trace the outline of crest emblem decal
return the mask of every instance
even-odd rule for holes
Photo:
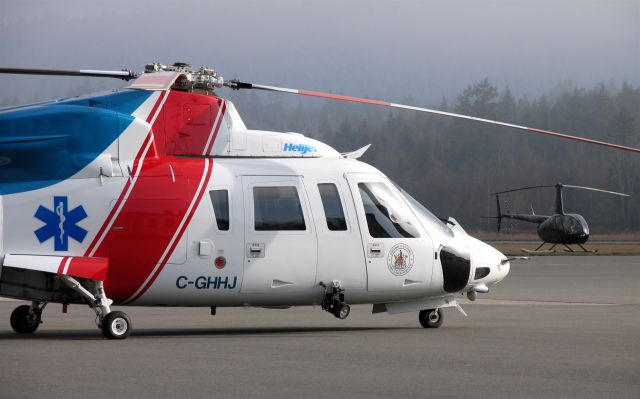
[[[414,261],[414,257],[413,252],[411,248],[405,244],[400,243],[393,246],[389,252],[387,259],[387,263],[389,270],[393,275],[398,276],[402,276],[408,273],[411,269],[413,265]]]

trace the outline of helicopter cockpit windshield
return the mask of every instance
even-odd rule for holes
[[[397,188],[407,201],[413,208],[422,222],[428,224],[427,228],[432,227],[442,232],[448,236],[453,237],[454,235],[452,231],[442,220],[437,217],[432,213],[418,201],[414,198],[406,191],[400,187],[396,182],[392,182],[396,188]]]
[[[415,218],[397,195],[392,192],[387,185],[381,182],[369,182],[358,184],[366,215],[370,236],[377,238],[419,238],[420,234],[417,228]]]

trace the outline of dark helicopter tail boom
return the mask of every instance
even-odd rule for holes
[[[500,203],[499,197],[499,193],[496,193],[496,209],[497,213],[496,216],[488,216],[482,217],[488,219],[497,219],[497,232],[500,232],[501,229],[502,219],[505,218],[527,222],[532,223],[539,224],[546,220],[549,216],[544,215],[528,214],[522,214],[502,213]]]
[[[502,214],[501,217],[516,220],[532,223],[539,224],[543,222],[550,217],[546,215],[524,214]]]

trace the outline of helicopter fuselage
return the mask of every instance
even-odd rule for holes
[[[585,219],[580,214],[556,214],[550,216],[543,222],[538,225],[537,230],[538,236],[545,242],[563,244],[582,244],[588,241],[589,237],[589,228]]]
[[[27,260],[72,257],[108,258],[108,267],[104,281],[106,293],[117,304],[182,306],[285,306],[321,304],[325,284],[339,281],[349,303],[371,303],[415,300],[427,297],[443,297],[470,289],[473,285],[498,282],[508,273],[509,265],[500,263],[504,258],[499,252],[459,231],[452,231],[438,220],[419,213],[384,175],[370,165],[351,159],[250,159],[161,157],[149,170],[148,183],[140,176],[119,214],[114,217],[113,212],[118,197],[130,182],[129,177],[108,177],[71,180],[24,195],[10,195],[3,198],[4,251],[13,263],[6,265],[0,285],[0,295],[71,303],[84,301],[57,289],[47,293],[36,281],[34,291],[23,288],[28,274],[13,271],[11,266],[27,266]],[[42,227],[42,220],[33,216],[42,207],[65,214],[66,232],[56,224],[50,228],[57,229],[54,241],[66,236],[68,248],[58,256],[50,239],[39,244],[35,231]],[[467,258],[467,264],[442,264],[445,247]],[[73,211],[82,208],[87,216],[75,225],[66,222],[73,219]],[[87,230],[87,237],[79,242],[73,234],[78,227]],[[483,277],[476,279],[476,269],[487,270]],[[114,222],[105,225],[110,216]]]
[[[529,214],[502,214],[501,217],[537,224],[537,234],[543,242],[555,244],[582,244],[588,241],[589,237],[589,228],[587,222],[580,214],[566,214],[543,215]]]

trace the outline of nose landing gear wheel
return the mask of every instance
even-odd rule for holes
[[[428,310],[423,310],[419,312],[419,321],[422,327],[427,328],[438,328],[442,325],[443,321],[443,315],[440,309],[426,309]]]
[[[124,339],[130,335],[132,327],[130,319],[124,312],[116,311],[112,311],[106,315],[102,321],[101,328],[103,336],[108,339]]]
[[[15,332],[20,334],[31,333],[35,332],[38,328],[40,323],[40,319],[37,314],[34,313],[29,305],[21,305],[14,309],[10,317],[10,323]]]

